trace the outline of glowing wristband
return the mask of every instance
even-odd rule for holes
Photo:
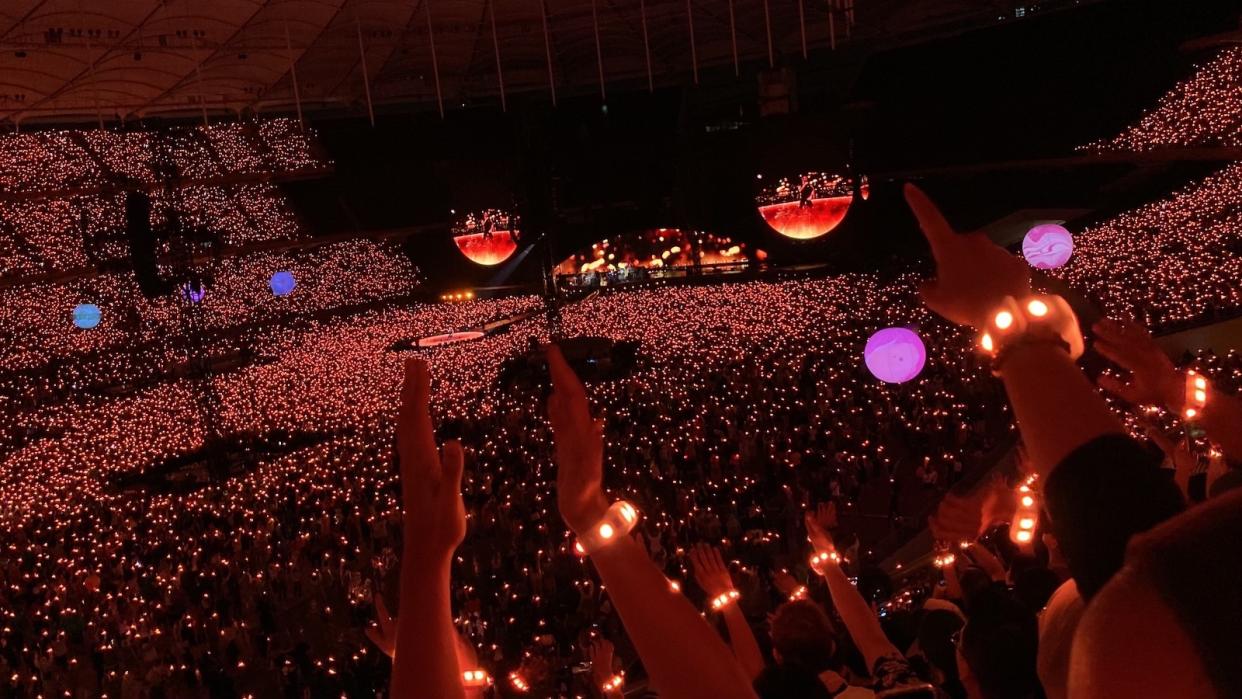
[[[1034,539],[1039,513],[1038,497],[1032,486],[1036,476],[1032,476],[1018,487],[1018,504],[1013,521],[1010,526],[1010,537],[1013,542],[1020,545],[1030,544]]]
[[[717,612],[736,602],[740,599],[740,593],[736,590],[729,590],[713,598],[710,602],[710,607],[713,612]]]
[[[1185,404],[1184,417],[1188,420],[1193,420],[1201,413],[1207,402],[1209,386],[1207,379],[1192,369],[1187,371],[1185,389]]]
[[[619,691],[624,683],[624,672],[614,675],[602,684],[601,688],[603,692],[615,691]]]
[[[808,588],[804,585],[798,585],[789,595],[789,601],[796,601],[806,599],[808,595]]]
[[[949,551],[936,556],[933,562],[936,568],[942,568],[953,565],[956,559],[955,555]]]
[[[463,686],[466,688],[485,688],[492,685],[492,678],[484,669],[475,669],[473,670],[467,670],[463,672]]]
[[[1066,349],[1072,359],[1076,360],[1083,354],[1085,347],[1078,321],[1070,306],[1062,297],[1053,295],[1034,295],[1020,302],[1012,297],[1005,297],[1001,305],[991,316],[984,331],[979,338],[979,347],[992,358],[994,370],[999,367],[1008,349],[1026,341],[1051,338]]]
[[[820,572],[825,565],[829,562],[836,563],[840,563],[841,559],[838,553],[834,551],[828,552],[818,552],[812,555],[810,559],[810,565],[815,572]]]
[[[599,523],[589,528],[584,534],[580,535],[575,545],[575,550],[579,556],[586,556],[591,555],[629,533],[638,521],[639,515],[637,509],[627,501],[620,500],[611,505]]]
[[[509,680],[511,685],[514,690],[520,693],[528,692],[530,687],[520,673],[514,671],[509,674]]]

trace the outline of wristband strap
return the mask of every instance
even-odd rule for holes
[[[1032,475],[1023,482],[1017,489],[1017,508],[1010,526],[1010,537],[1013,542],[1020,545],[1029,545],[1034,539],[1039,516],[1039,504],[1037,494],[1033,487],[1036,476]]]
[[[623,500],[619,500],[611,505],[599,522],[580,535],[574,546],[576,553],[580,556],[586,556],[591,555],[621,538],[630,532],[636,524],[639,518],[638,510],[630,503]]]
[[[1049,343],[1062,347],[1075,361],[1084,353],[1085,345],[1076,317],[1069,305],[1062,297],[1053,295],[1034,295],[1021,301],[1007,296],[989,318],[986,329],[980,334],[979,345],[983,351],[992,357],[993,374],[999,374],[1000,369],[1010,350],[1023,345]]]
[[[789,601],[796,601],[806,599],[808,595],[808,588],[804,585],[799,585],[788,595]]]

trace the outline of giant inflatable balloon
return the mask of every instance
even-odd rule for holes
[[[1030,265],[1038,269],[1055,269],[1064,265],[1071,257],[1073,250],[1073,239],[1069,231],[1059,224],[1041,224],[1031,228],[1024,238],[1022,247],[1023,255]]]
[[[869,371],[879,380],[889,383],[903,383],[917,377],[926,363],[926,349],[920,337],[912,330],[900,327],[893,327],[880,330],[869,338],[864,349],[864,361]]]

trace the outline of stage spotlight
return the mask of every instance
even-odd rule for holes
[[[80,304],[74,308],[73,315],[73,322],[76,327],[80,329],[92,329],[98,326],[101,321],[102,314],[101,310],[97,305],[87,303],[85,304]]]
[[[887,383],[903,383],[917,377],[926,363],[926,349],[920,337],[910,329],[897,327],[881,329],[869,338],[864,349],[864,361],[869,371],[878,379]]]
[[[495,266],[507,260],[517,249],[520,236],[520,221],[516,215],[497,209],[488,209],[469,213],[455,220],[451,228],[453,239],[460,251],[470,260],[483,266]]]
[[[853,196],[853,184],[849,177],[830,173],[808,172],[792,177],[759,179],[766,182],[755,199],[759,212],[768,226],[781,235],[798,240],[814,239],[829,233],[841,223],[849,209]]]
[[[1059,224],[1041,224],[1031,228],[1024,238],[1022,247],[1023,255],[1030,265],[1038,269],[1055,269],[1064,265],[1073,254],[1073,239],[1069,231]]]
[[[277,271],[270,279],[269,283],[273,293],[279,297],[287,296],[293,291],[296,285],[296,281],[293,274],[288,271]]]

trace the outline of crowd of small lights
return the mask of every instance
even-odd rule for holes
[[[1152,329],[1163,329],[1235,315],[1242,306],[1242,164],[1234,164],[1162,199],[1119,215],[1074,235],[1075,254],[1065,266],[1048,273],[1060,277],[1098,302],[1110,317],[1135,319]]]
[[[222,258],[207,267],[211,276],[205,283],[206,294],[197,306],[201,328],[218,329],[272,321],[291,315],[303,315],[347,305],[360,304],[409,295],[418,285],[418,273],[396,245],[356,239],[301,251],[256,253],[247,256]],[[152,300],[142,297],[133,274],[126,272],[86,277],[65,283],[39,283],[0,288],[0,321],[9,338],[0,348],[0,370],[32,369],[48,365],[49,360],[79,353],[173,341],[186,333],[185,301],[175,292]],[[102,323],[88,332],[71,325],[72,310],[80,303],[93,303],[102,310]],[[272,273],[285,270],[292,272],[298,282],[295,291],[286,297],[275,297],[268,284]]]
[[[1116,137],[1087,145],[1084,150],[1140,152],[1164,148],[1189,147],[1242,147],[1242,47],[1234,46],[1224,49],[1210,61],[1198,67],[1190,78],[1178,84],[1161,98],[1157,106]]]
[[[11,533],[0,553],[0,683],[15,693],[58,697],[71,689],[117,696],[144,686],[178,696],[203,686],[259,697],[310,688],[315,696],[366,696],[386,683],[386,659],[364,639],[372,591],[393,595],[400,530],[391,433],[402,355],[388,350],[398,340],[482,323],[538,307],[537,297],[383,308],[348,317],[275,326],[248,342],[266,359],[211,378],[222,408],[210,418],[223,434],[312,431],[317,443],[262,462],[247,474],[183,495],[122,492],[105,484],[110,473],[131,472],[202,445],[205,419],[193,382],[168,377],[122,395],[71,394],[18,406],[16,422],[36,434],[0,450],[0,519]],[[687,545],[702,541],[716,542],[751,582],[737,585],[752,601],[772,596],[765,573],[777,565],[806,568],[799,521],[806,504],[835,498],[846,514],[863,510],[863,494],[881,492],[880,519],[916,511],[932,495],[914,482],[915,462],[952,474],[987,450],[1009,423],[997,384],[969,350],[970,336],[933,318],[914,297],[914,276],[849,275],[826,280],[647,290],[596,296],[562,311],[564,332],[641,342],[640,362],[633,376],[594,386],[593,398],[607,422],[608,490],[635,503],[646,515],[639,528],[658,565],[702,607],[709,603],[688,578]],[[535,318],[507,333],[429,351],[436,417],[455,424],[467,447],[466,495],[470,528],[454,568],[454,607],[461,632],[479,648],[480,664],[495,678],[517,673],[535,692],[576,679],[568,669],[580,655],[580,635],[596,623],[621,640],[620,624],[588,562],[576,557],[555,508],[550,440],[539,392],[499,386],[503,364],[526,351],[530,337],[548,339],[545,322]],[[916,323],[929,348],[928,366],[920,378],[900,387],[882,385],[867,374],[860,357],[867,336],[882,326]]]
[[[316,154],[311,135],[303,133],[292,120],[279,120],[250,124],[230,124],[155,132],[57,131],[0,136],[0,194],[27,197],[0,201],[0,274],[7,277],[80,269],[100,259],[123,259],[128,251],[124,237],[125,211],[123,194],[97,192],[124,179],[151,186],[170,176],[199,179],[244,175],[273,175],[328,168],[331,163]],[[224,244],[236,246],[259,241],[298,238],[302,232],[277,186],[262,182],[227,185],[198,185],[167,192],[162,190],[152,193],[152,226],[158,230],[167,220],[170,209],[175,209],[183,226],[206,228]]]
[[[710,233],[688,232],[677,229],[660,228],[603,240],[592,245],[591,249],[572,256],[563,261],[556,270],[558,274],[567,275],[597,272],[611,272],[633,268],[687,267],[696,264],[711,265],[747,261],[746,245],[734,241],[728,237]]]

